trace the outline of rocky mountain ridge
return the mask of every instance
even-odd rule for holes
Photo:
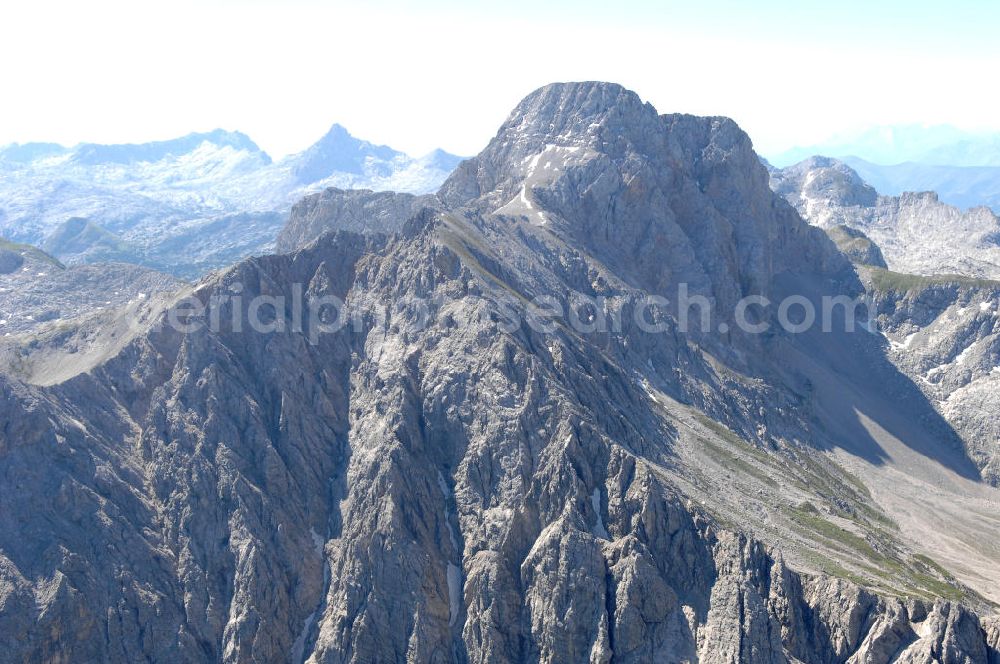
[[[882,192],[888,195],[899,195],[906,191],[935,191],[943,202],[963,209],[984,206],[989,207],[996,215],[1000,213],[1000,166],[955,166],[915,163],[910,162],[885,166],[846,156],[843,160]]]
[[[996,551],[969,542],[997,542],[996,490],[984,484],[961,439],[888,359],[881,337],[866,331],[751,334],[733,323],[732,308],[746,295],[860,295],[865,284],[832,242],[775,195],[746,135],[730,119],[661,114],[623,87],[601,82],[548,85],[525,98],[481,155],[460,165],[432,201],[328,191],[301,206],[291,254],[250,259],[149,307],[112,353],[95,352],[55,379],[40,373],[0,376],[0,474],[15,491],[0,493],[0,639],[12,660],[411,662],[851,662],[997,661],[1000,627],[988,614],[999,600]],[[649,296],[673,293],[682,284],[718,306],[709,329],[682,329],[677,309]],[[181,331],[167,322],[169,306],[191,297],[219,313],[220,326]],[[292,309],[297,285],[305,302],[344,301],[346,326],[314,337],[308,331],[333,324],[328,311],[308,309],[297,327]],[[569,315],[543,330],[529,322],[530,303],[552,296]],[[274,326],[251,331],[240,303],[269,297]],[[329,229],[352,215],[376,215],[391,235]],[[607,329],[591,324],[614,310],[623,314]]]

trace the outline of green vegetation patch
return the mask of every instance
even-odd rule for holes
[[[65,266],[55,258],[47,253],[35,247],[30,245],[13,242],[0,238],[0,250],[5,250],[17,253],[22,255],[48,264],[59,269],[65,269]]]
[[[870,560],[881,562],[893,562],[874,550],[870,544],[862,537],[824,518],[812,504],[807,502],[800,506],[788,508],[789,516],[797,524],[819,535],[839,548],[844,549],[850,553],[858,553]]]
[[[778,488],[779,484],[768,473],[743,459],[737,454],[721,447],[703,438],[699,438],[699,442],[711,451],[714,460],[728,470],[737,474],[752,477],[772,488]]]
[[[908,292],[920,291],[935,286],[947,286],[954,285],[966,287],[987,288],[1000,288],[1000,282],[984,279],[971,278],[959,275],[938,275],[930,276],[903,274],[879,268],[872,267],[868,273],[873,286],[876,290],[885,291]]]

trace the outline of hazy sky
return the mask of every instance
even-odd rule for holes
[[[872,124],[947,123],[970,129],[999,129],[1000,4],[994,0],[944,2],[851,0],[701,1],[511,1],[481,5],[471,2],[326,2],[294,0],[129,1],[5,2],[0,10],[0,141],[133,142],[162,139],[218,127],[244,131],[275,157],[303,149],[338,121],[356,135],[419,155],[437,146],[467,156],[484,146],[512,107],[533,88],[557,80],[613,80],[627,85],[662,111],[729,115],[743,125],[762,153],[815,142],[835,132]]]

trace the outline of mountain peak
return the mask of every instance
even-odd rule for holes
[[[355,138],[344,126],[339,123],[334,123],[321,140],[331,138],[350,138],[356,140],[361,140]]]
[[[140,162],[156,162],[168,157],[188,154],[207,142],[219,147],[229,147],[258,155],[270,164],[270,159],[246,134],[219,129],[206,132],[194,132],[175,139],[135,144],[102,144],[84,143],[76,147],[74,159],[78,163],[90,165],[109,164],[128,164]]]
[[[292,251],[316,231],[338,230],[289,255],[254,257],[167,295],[145,289],[116,306],[104,293],[123,290],[105,277],[93,281],[107,313],[54,323],[1,349],[0,420],[0,469],[11,490],[0,492],[0,600],[8,661],[110,661],[292,660],[297,661],[870,661],[924,661],[945,651],[953,661],[990,662],[1000,629],[960,605],[921,597],[995,601],[1000,554],[965,542],[998,540],[994,491],[981,486],[956,432],[923,389],[930,365],[957,375],[995,366],[983,296],[962,299],[974,324],[908,377],[898,372],[892,347],[866,315],[867,331],[849,334],[850,310],[827,311],[862,293],[857,273],[828,238],[772,192],[749,139],[730,119],[659,114],[620,86],[560,83],[526,98],[484,153],[460,167],[450,199],[328,189],[296,205],[280,244]],[[374,161],[364,142],[333,130],[326,140],[280,166],[331,167],[337,156],[323,151],[341,139],[370,170]],[[962,412],[986,411],[968,447],[997,467],[991,383]],[[80,217],[65,222],[66,242],[101,238],[100,228]],[[824,314],[799,327],[788,303],[817,315],[822,299]],[[926,305],[885,305],[886,319],[906,307],[922,318]]]
[[[546,229],[629,275],[631,283],[644,284],[658,292],[668,292],[679,283],[694,284],[723,303],[734,303],[747,293],[768,292],[778,270],[823,272],[839,279],[851,269],[823,234],[808,229],[789,206],[779,205],[748,136],[729,118],[663,114],[621,85],[587,82],[552,84],[529,94],[513,112],[481,155],[461,164],[437,194],[445,206],[472,208],[498,218]]]
[[[553,177],[565,168],[544,168],[550,157],[558,161],[586,160],[585,153],[601,153],[613,158],[623,157],[640,145],[662,150],[663,127],[655,108],[641,100],[638,95],[617,84],[600,82],[551,83],[527,95],[513,110],[495,136],[479,156],[461,164],[438,193],[452,204],[460,204],[490,192],[501,198],[520,188],[523,181],[535,174]],[[552,151],[537,171],[537,156]]]
[[[622,129],[645,120],[654,120],[657,116],[656,110],[648,103],[643,103],[637,94],[617,84],[600,82],[571,82],[550,84],[538,89],[527,96],[517,105],[505,124],[501,128],[498,137],[514,132],[526,137],[533,136],[549,139],[571,139],[579,141],[596,136],[600,128]]]
[[[879,193],[867,183],[848,165],[837,159],[821,156],[813,156],[787,168],[772,171],[771,184],[775,191],[786,197],[800,191],[810,199],[828,201],[839,206],[852,206],[873,207],[877,202]]]
[[[292,162],[292,173],[301,184],[309,184],[320,181],[334,173],[342,173],[358,175],[364,174],[366,162],[371,158],[382,161],[391,161],[406,155],[385,145],[377,145],[355,137],[342,125],[335,123],[321,139],[303,152],[290,158]]]
[[[449,172],[453,170],[464,158],[447,152],[441,149],[436,149],[418,159],[422,164],[429,168],[435,168]]]
[[[349,147],[354,149],[371,148],[378,150],[386,150],[394,153],[397,152],[387,146],[377,145],[365,140],[356,137],[344,126],[339,123],[334,123],[330,128],[310,149],[320,146],[339,147]]]
[[[642,104],[638,95],[619,84],[599,81],[584,81],[582,82],[557,82],[545,85],[528,94],[516,107],[513,114],[515,115],[529,108],[540,105],[557,106],[562,109],[568,109],[583,113],[600,113],[622,104]]]
[[[229,131],[219,128],[202,134],[194,133],[190,134],[185,138],[189,139],[207,141],[221,147],[227,146],[245,150],[249,152],[261,152],[260,148],[249,136],[242,132],[236,131]]]

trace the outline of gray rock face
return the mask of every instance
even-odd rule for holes
[[[308,196],[294,205],[287,223],[278,236],[276,246],[278,252],[290,252],[305,246],[327,232],[342,230],[358,232],[387,233],[398,232],[406,222],[424,207],[436,207],[435,196],[416,196],[404,193],[386,192],[374,192],[367,190],[342,190],[331,188]]]
[[[985,207],[976,207],[965,211],[941,202],[935,192],[903,193],[898,196],[880,196],[850,168],[838,160],[816,157],[784,169],[771,171],[771,186],[791,203],[810,223],[825,229],[844,225],[863,233],[880,248],[890,269],[899,273],[933,275],[955,274],[988,279],[1000,279],[1000,246],[991,240],[1000,229],[1000,219]]]
[[[878,324],[889,340],[891,357],[896,364],[909,375],[967,442],[971,457],[982,470],[984,477],[994,484],[1000,483],[1000,421],[996,416],[1000,407],[1000,283],[962,279],[926,279],[875,271],[868,278],[878,314]]]
[[[918,564],[916,538],[893,526],[876,484],[852,475],[822,449],[849,446],[873,473],[891,461],[851,423],[865,416],[924,452],[906,458],[918,471],[960,462],[943,450],[932,408],[913,399],[889,411],[883,388],[905,384],[870,334],[811,337],[684,331],[666,305],[649,312],[665,328],[652,335],[632,318],[636,295],[660,294],[682,282],[724,304],[750,292],[778,295],[791,283],[808,285],[810,294],[860,292],[862,285],[832,242],[772,193],[746,136],[728,119],[661,116],[619,85],[583,83],[550,85],[526,98],[480,157],[463,164],[440,191],[442,210],[423,209],[392,235],[329,232],[296,253],[248,260],[184,292],[218,308],[220,326],[178,331],[163,312],[152,316],[117,349],[47,387],[0,376],[0,478],[13,490],[0,492],[0,639],[10,661],[621,662],[988,662],[996,654],[997,630],[956,599],[989,608],[987,599],[930,562]],[[570,299],[577,292],[624,308],[620,331],[511,324],[504,312],[542,295]],[[310,309],[298,328],[292,308],[297,284],[306,303],[338,297],[351,324],[315,337],[308,332],[330,317]],[[268,295],[277,325],[253,332],[241,303]],[[896,492],[917,482],[899,464]],[[884,592],[877,594],[835,576],[852,576]],[[984,518],[980,534],[996,542],[996,526]],[[995,598],[990,580],[978,579],[980,592]]]
[[[1000,406],[996,397],[1000,367],[996,336],[996,309],[1000,294],[1000,284],[980,277],[1000,275],[1000,253],[990,240],[1000,221],[983,207],[964,212],[938,202],[935,194],[904,194],[898,197],[879,196],[850,167],[834,159],[814,157],[789,168],[771,171],[771,187],[795,205],[811,223],[822,226],[852,262],[877,268],[865,271],[868,291],[874,299],[878,327],[889,340],[890,357],[962,437],[969,454],[989,482],[1000,482],[1000,432],[994,415]],[[887,260],[883,259],[882,250],[866,233],[886,244]],[[904,274],[899,270],[934,276],[926,277]]]
[[[652,292],[671,293],[681,281],[720,300],[720,309],[731,311],[736,299],[746,292],[766,292],[777,271],[793,272],[807,268],[846,279],[849,268],[833,246],[816,230],[802,225],[794,211],[774,199],[767,187],[768,175],[753,152],[749,138],[729,119],[673,115],[661,116],[631,92],[615,86],[570,86],[545,88],[526,98],[479,157],[464,162],[438,193],[446,205],[470,204],[494,214],[525,219],[535,226],[552,228],[633,277]]]

